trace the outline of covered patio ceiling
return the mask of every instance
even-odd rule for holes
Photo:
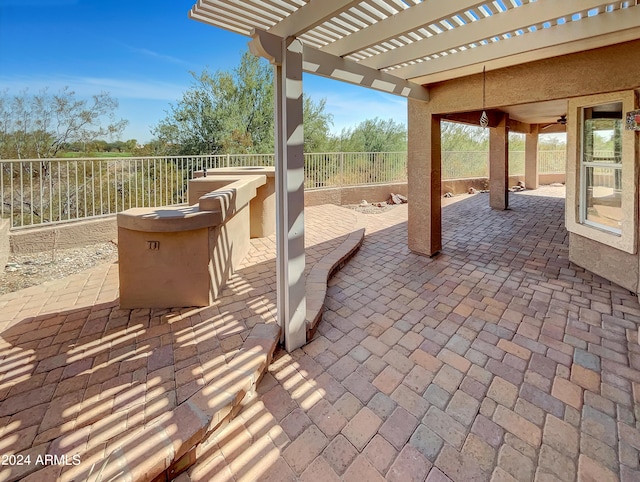
[[[304,43],[304,71],[410,97],[425,98],[425,93],[411,87],[415,84],[425,86],[437,82],[489,70],[634,40],[640,37],[640,0],[621,1],[587,0],[447,0],[250,0],[241,2],[234,0],[198,0],[189,13],[191,18],[250,37],[263,32],[282,38],[295,37]]]

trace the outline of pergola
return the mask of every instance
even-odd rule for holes
[[[192,19],[250,37],[250,51],[268,59],[275,68],[278,317],[287,350],[292,350],[306,343],[306,313],[304,272],[304,181],[302,115],[302,73],[307,72],[406,97],[412,103],[429,103],[429,85],[475,74],[612,45],[640,38],[640,8],[638,1],[568,0],[500,0],[488,1],[466,0],[246,0],[198,0],[189,13]],[[513,121],[533,124],[554,123],[560,113],[558,103],[552,101],[514,106],[508,110]],[[410,164],[420,162],[418,150],[408,158]],[[467,113],[461,113],[458,120],[472,122]],[[490,126],[499,125],[500,119],[490,119]],[[438,249],[433,247],[422,251],[429,255]],[[410,145],[412,132],[421,132],[409,126]]]

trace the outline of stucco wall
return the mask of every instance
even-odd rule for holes
[[[488,109],[511,105],[560,99],[638,88],[638,75],[630,75],[629,66],[640,65],[640,39],[611,46],[486,72],[486,84],[485,107]],[[480,68],[478,74],[434,84],[428,86],[430,94],[429,109],[433,113],[442,114],[482,109],[483,95],[483,77]]]
[[[0,270],[3,269],[7,262],[10,252],[10,242],[9,237],[10,219],[0,219]]]
[[[74,247],[87,246],[93,244],[112,241],[117,239],[117,227],[115,215],[109,217],[92,220],[79,221],[39,228],[30,228],[12,231],[10,237],[11,252],[18,253],[26,253],[46,251],[54,248],[59,249]]]
[[[397,183],[376,185],[358,186],[352,186],[337,188],[330,188],[305,191],[305,206],[312,206],[324,204],[346,205],[351,204],[358,204],[363,200],[370,202],[380,202],[388,200],[391,193],[399,194],[407,196],[407,182],[403,183]]]
[[[639,278],[639,270],[638,255],[628,253],[602,244],[574,233],[569,234],[569,259],[576,264],[635,293],[640,291],[638,284]]]

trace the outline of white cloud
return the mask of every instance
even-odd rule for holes
[[[129,51],[142,56],[159,61],[166,62],[187,67],[191,69],[197,69],[199,66],[182,58],[166,54],[147,48],[133,46],[122,42],[116,41],[114,43],[125,49],[129,50]]]
[[[54,93],[64,87],[68,87],[81,97],[87,97],[105,90],[118,99],[129,98],[136,99],[159,100],[173,102],[179,99],[189,85],[146,79],[120,79],[105,77],[90,77],[57,75],[52,77],[46,76],[0,76],[0,90],[8,89],[13,94],[26,90],[35,93],[45,88]]]

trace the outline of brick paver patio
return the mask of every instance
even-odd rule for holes
[[[223,368],[232,363],[236,370],[247,370],[236,357],[254,327],[260,323],[275,324],[275,236],[252,240],[251,251],[236,274],[231,277],[220,299],[205,309],[157,310],[119,310],[118,305],[118,272],[116,264],[103,266],[66,278],[5,295],[0,297],[0,456],[18,454],[29,463],[17,464],[13,458],[0,465],[0,480],[18,480],[32,472],[29,480],[86,480],[90,472],[96,476],[104,459],[129,435],[160,420],[206,385],[214,382]],[[308,208],[306,230],[307,271],[335,249],[353,228],[358,216],[355,212],[332,206]],[[69,464],[49,463],[46,468],[35,462],[46,455],[69,456]],[[72,464],[71,455],[79,455],[80,465]]]
[[[475,195],[443,209],[444,250],[432,259],[411,254],[406,245],[406,205],[368,219],[366,240],[358,253],[330,282],[325,315],[313,342],[291,354],[279,352],[253,398],[227,427],[200,447],[198,463],[178,479],[182,481],[254,480],[267,481],[456,481],[640,481],[639,463],[640,435],[637,425],[640,390],[640,350],[636,341],[640,310],[636,296],[568,262],[567,234],[563,227],[563,188],[547,188],[511,196],[511,211],[490,211],[486,195]]]
[[[486,195],[470,196],[443,209],[444,250],[432,259],[412,254],[406,246],[406,205],[367,219],[367,235],[361,250],[329,283],[324,317],[312,342],[291,354],[280,351],[257,388],[234,419],[197,447],[197,463],[177,479],[181,481],[254,480],[267,481],[501,481],[640,481],[639,452],[640,350],[636,341],[640,307],[634,295],[570,263],[563,221],[563,188],[544,188],[511,196],[511,211],[490,211]],[[117,310],[117,278],[113,265],[0,298],[0,453],[82,453],[83,467],[53,467],[32,474],[27,480],[85,480],[88,462],[101,460],[125,434],[174,407],[205,381],[213,363],[232,359],[254,324],[274,321],[273,239],[255,240],[251,257],[230,283],[224,298],[208,309],[175,311]],[[306,239],[309,267],[333,250],[355,222],[353,212],[334,207],[308,208]],[[29,471],[24,468],[2,466],[0,480],[15,480]]]

